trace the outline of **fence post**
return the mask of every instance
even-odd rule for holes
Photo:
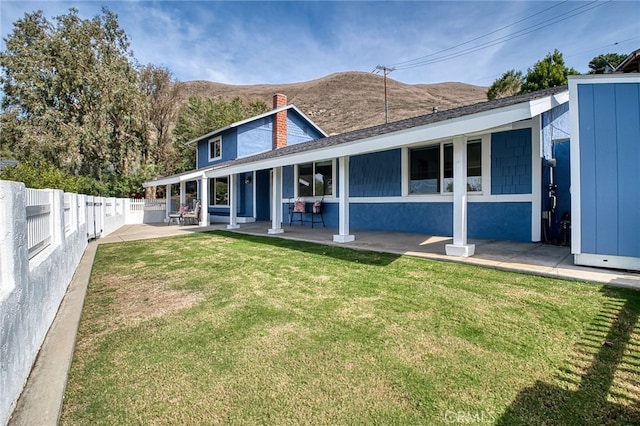
[[[48,189],[51,208],[50,218],[51,228],[51,245],[56,246],[60,245],[63,241],[65,237],[64,218],[64,198],[63,191],[60,190]]]
[[[0,222],[5,230],[0,235],[0,303],[5,295],[12,291],[16,285],[16,281],[24,279],[28,276],[28,270],[29,260],[27,238],[26,215],[25,203],[26,199],[26,189],[23,183],[0,181]]]

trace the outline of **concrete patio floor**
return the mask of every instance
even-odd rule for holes
[[[333,241],[333,235],[339,233],[336,228],[311,227],[310,225],[283,225],[284,233],[270,236],[267,231],[271,226],[270,222],[256,222],[254,223],[240,224],[240,228],[231,231],[234,232],[303,241],[412,256],[454,262],[459,262],[510,271],[571,280],[587,281],[640,290],[640,273],[629,271],[578,266],[573,264],[573,258],[568,247],[545,244],[473,239],[468,242],[476,245],[475,256],[464,258],[453,257],[445,255],[445,245],[452,243],[452,238],[407,233],[354,230],[350,233],[355,235],[355,241],[346,243],[337,243]],[[176,235],[214,230],[226,230],[226,224],[216,224],[208,227],[169,225],[164,224],[152,225],[126,225],[105,238],[98,240],[99,244],[120,241],[127,241]]]

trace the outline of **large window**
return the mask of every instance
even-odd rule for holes
[[[432,194],[453,192],[454,174],[453,143],[446,143],[409,150],[410,162],[410,176],[409,193],[414,194]],[[467,156],[467,192],[482,192],[482,140],[473,140],[466,143]]]
[[[220,178],[209,179],[210,184],[209,189],[209,197],[211,201],[210,204],[216,206],[229,206],[229,177],[220,177]]]
[[[219,136],[217,137],[209,140],[209,161],[211,161],[221,159],[222,155],[221,137]]]
[[[329,196],[333,195],[333,162],[329,160],[327,161],[302,164],[298,166],[298,196],[302,197],[309,196]]]
[[[440,145],[436,145],[423,148],[414,149],[410,150],[410,193],[415,194],[428,194],[440,192]]]
[[[467,192],[478,192],[482,191],[482,145],[481,140],[475,140],[467,142]]]

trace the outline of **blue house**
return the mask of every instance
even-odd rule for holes
[[[338,228],[334,241],[347,242],[356,238],[351,229],[410,232],[453,237],[453,243],[446,247],[448,255],[471,256],[475,248],[466,238],[500,239],[531,242],[541,240],[544,224],[543,160],[557,141],[566,140],[569,133],[568,105],[569,93],[565,86],[532,93],[466,106],[333,136],[327,137],[294,107],[288,107],[296,138],[288,138],[286,146],[275,144],[275,137],[265,130],[273,126],[273,112],[215,131],[198,139],[198,170],[148,183],[157,185],[198,179],[200,183],[200,199],[207,208],[201,224],[208,224],[226,209],[229,228],[239,227],[243,220],[270,220],[269,234],[285,232],[282,223],[287,222],[290,203],[297,198],[309,203],[322,199],[324,220],[328,226]],[[224,136],[230,130],[236,131],[236,136]]]
[[[292,146],[327,136],[326,134],[294,105],[287,105],[286,95],[276,94],[273,98],[273,109],[266,113],[237,122],[199,137],[186,144],[196,146],[196,170],[147,182],[144,186],[166,186],[166,192],[171,195],[171,185],[180,184],[180,204],[186,204],[187,183],[197,184],[197,197],[204,207],[201,224],[205,225],[211,222],[229,221],[230,216],[235,219],[234,223],[243,223],[270,219],[269,200],[270,170],[251,171],[232,176],[218,176],[208,179],[205,173],[231,161],[278,149],[287,146]],[[229,190],[233,184],[234,190]]]
[[[620,67],[627,67],[632,73],[575,76],[569,78],[571,120],[571,162],[572,250],[575,264],[625,269],[640,270],[640,83],[639,50],[630,55]]]

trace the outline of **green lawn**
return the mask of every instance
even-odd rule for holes
[[[451,263],[216,231],[162,239],[99,246],[88,291],[63,408],[61,424],[375,424],[576,424],[640,424],[640,292],[617,290],[591,284],[554,280]]]

